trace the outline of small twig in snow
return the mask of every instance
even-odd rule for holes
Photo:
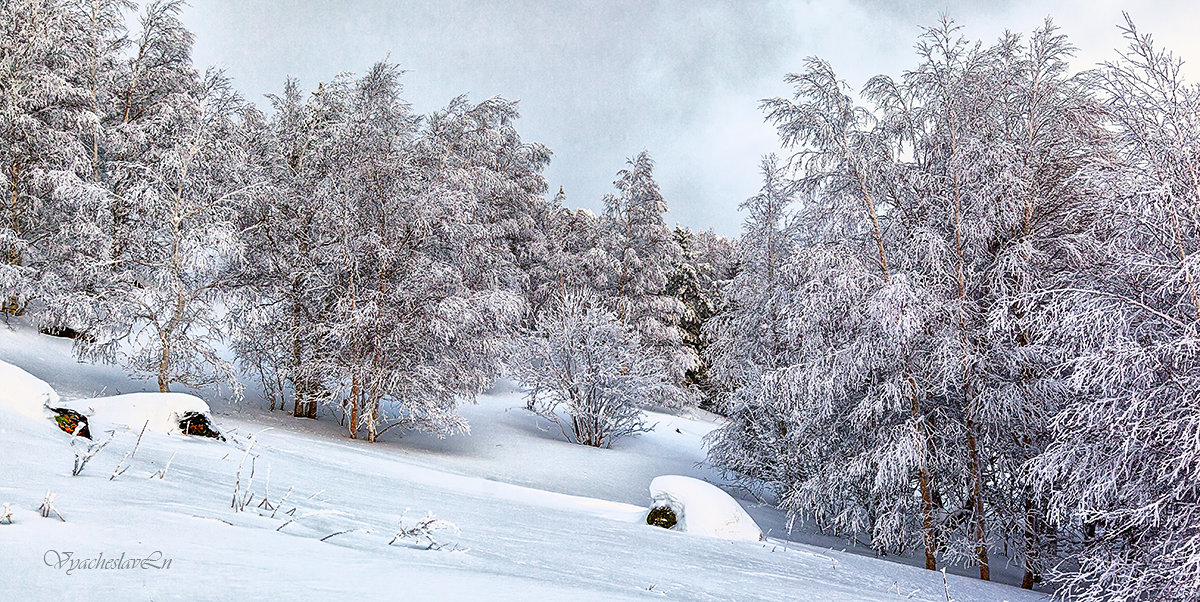
[[[284,495],[275,505],[269,518],[274,518],[277,511],[281,508],[292,492],[294,488],[290,487]]]
[[[70,441],[70,445],[75,456],[74,464],[72,472],[72,476],[79,476],[88,462],[98,453],[112,441],[115,433],[111,431],[109,437],[103,441],[95,442],[77,436],[84,426],[83,422],[80,423],[72,434]]]
[[[406,526],[405,521],[409,508],[402,513],[397,529],[397,533],[388,544],[389,546],[401,539],[413,539],[418,546],[425,545],[425,549],[443,550],[448,548],[452,551],[459,550],[458,546],[451,542],[438,541],[443,533],[452,533],[451,537],[462,534],[457,526],[450,522],[436,518],[432,512],[428,512],[425,517],[417,521],[410,526]]]
[[[325,536],[319,540],[323,542],[335,536],[355,532],[360,531],[365,533],[369,533],[372,531],[369,529],[365,529],[355,528],[336,532]]]
[[[223,523],[230,526],[234,526],[231,522],[223,520],[218,518],[210,517],[205,517],[197,515],[193,515],[193,517],[205,520],[211,520]]]
[[[331,514],[345,516],[350,516],[349,514],[341,511],[329,509],[324,509],[310,512],[295,516],[278,527],[275,531],[280,531],[285,527],[301,519],[319,515]]]
[[[244,511],[254,494],[250,491],[253,481],[256,460],[256,456],[252,457],[251,452],[257,440],[252,436],[249,440],[249,443],[245,449],[244,454],[240,462],[235,480],[235,486],[232,499],[231,507],[237,512]],[[244,463],[247,456],[251,458],[251,467],[249,479],[246,485],[246,492],[242,493],[242,474],[244,467]]]
[[[56,495],[47,490],[42,503],[39,509],[43,518],[49,518],[52,512],[64,523],[65,519],[53,505],[53,502],[56,497]]]
[[[114,471],[110,477],[110,480],[115,480],[115,478],[123,474],[128,468],[127,462],[132,460],[140,444],[140,442],[148,426],[148,419],[144,424],[135,443],[135,445],[129,453],[128,451],[115,468]]]
[[[150,478],[158,477],[161,481],[166,475],[175,456],[174,452],[166,464],[161,470],[156,472],[152,474]]]

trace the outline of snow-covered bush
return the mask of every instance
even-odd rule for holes
[[[120,428],[133,430],[143,428],[151,432],[197,434],[206,434],[215,438],[221,438],[212,428],[211,414],[207,403],[192,395],[181,393],[150,393],[125,394],[98,398],[89,398],[58,402],[59,407],[77,412],[87,417],[87,422],[94,431]]]
[[[654,478],[649,486],[652,502],[647,523],[656,524],[652,519],[674,517],[674,526],[660,525],[679,531],[734,540],[759,541],[763,539],[762,531],[736,500],[714,485],[694,478],[674,475],[667,475]]]
[[[529,388],[530,404],[537,412],[559,426],[565,438],[573,443],[598,447],[609,447],[615,439],[649,430],[639,407],[664,388],[673,386],[666,375],[659,359],[645,353],[639,336],[616,317],[580,293],[568,293],[540,322],[537,332],[525,342],[522,359],[515,368],[515,378]]]

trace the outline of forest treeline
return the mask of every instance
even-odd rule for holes
[[[645,151],[628,160],[599,214],[570,208],[562,190],[551,197],[544,176],[551,150],[520,138],[515,101],[459,97],[423,116],[403,101],[403,71],[385,60],[361,75],[340,74],[307,91],[290,79],[262,110],[242,97],[222,72],[196,70],[179,0],[152,2],[127,29],[128,0],[9,0],[0,5],[0,162],[7,185],[0,221],[0,297],[5,315],[26,315],[47,332],[72,334],[81,359],[115,363],[168,389],[220,386],[237,395],[251,378],[271,409],[340,420],[349,436],[374,439],[394,427],[446,434],[468,430],[454,409],[506,374],[526,387],[529,408],[557,424],[568,441],[602,447],[646,428],[641,409],[706,406],[728,419],[708,440],[710,460],[794,516],[886,554],[922,553],[927,568],[969,563],[986,579],[999,564],[1021,566],[1025,588],[1045,580],[1062,595],[1083,600],[1200,598],[1200,343],[1200,89],[1183,79],[1180,61],[1126,21],[1127,48],[1093,69],[1072,70],[1073,46],[1049,20],[1029,35],[1006,34],[993,43],[970,42],[950,19],[922,30],[911,69],[851,88],[817,57],[786,78],[792,93],[761,103],[784,152],[762,159],[762,190],[742,204],[746,222],[737,241],[666,224],[667,208]]]

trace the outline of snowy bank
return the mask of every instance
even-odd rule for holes
[[[53,415],[47,406],[57,406],[59,401],[59,396],[50,385],[25,371],[11,364],[0,362],[0,410],[8,410],[35,419],[48,419]]]
[[[650,485],[652,508],[670,508],[677,520],[674,530],[732,540],[759,541],[764,539],[761,530],[736,500],[717,487],[701,480],[684,476],[668,475],[654,478]]]

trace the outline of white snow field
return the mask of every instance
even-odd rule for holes
[[[662,529],[644,524],[652,479],[669,474],[718,481],[717,473],[703,464],[702,436],[716,427],[712,417],[652,415],[658,426],[653,433],[623,440],[607,451],[571,445],[525,409],[519,391],[498,389],[463,410],[473,433],[440,440],[427,435],[389,433],[376,445],[345,438],[335,420],[301,421],[260,408],[254,392],[236,406],[206,394],[226,442],[148,429],[130,460],[142,424],[128,418],[92,426],[95,439],[113,438],[77,478],[70,475],[74,456],[68,438],[50,419],[27,412],[30,396],[47,392],[0,369],[0,504],[12,507],[12,524],[0,524],[0,600],[330,599],[783,600],[947,600],[987,600],[1046,600],[1048,596],[1003,585],[933,572],[869,557],[776,539],[782,518],[770,508],[748,508],[767,533],[767,541],[733,541]],[[0,328],[0,357],[50,384],[65,401],[154,389],[150,384],[129,380],[116,368],[78,364],[70,357],[70,341],[40,335],[19,324]],[[440,551],[415,538],[394,540],[402,515],[410,526],[429,512],[459,527],[439,532]],[[44,519],[38,511],[49,491],[56,512]],[[123,461],[128,470],[114,479],[109,478]],[[234,511],[235,486],[244,511]]]

